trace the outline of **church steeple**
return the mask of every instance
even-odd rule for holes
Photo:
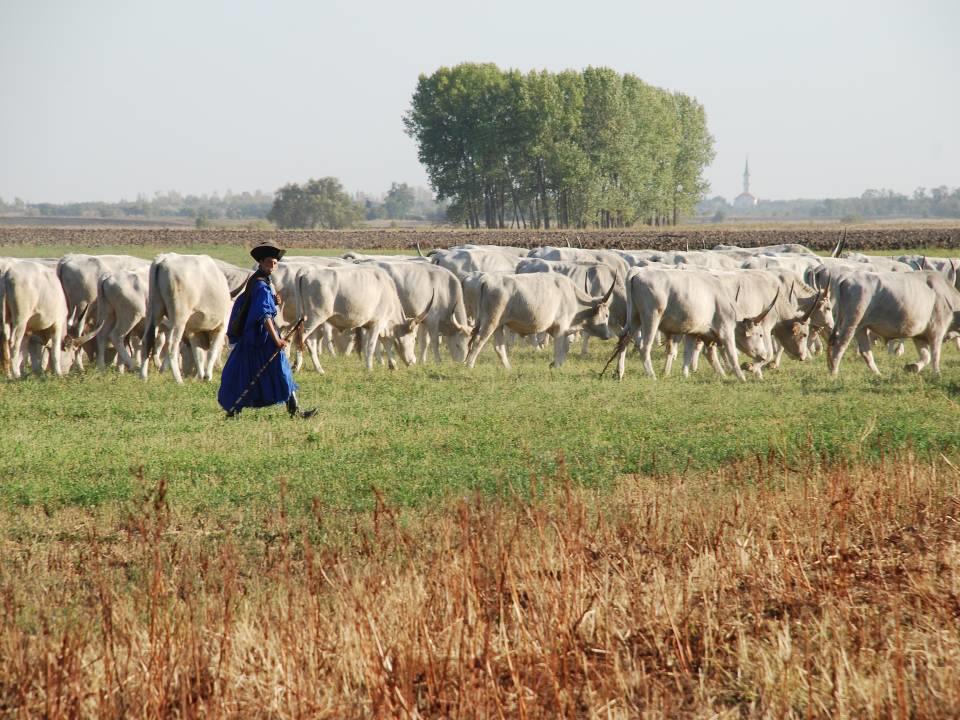
[[[733,203],[735,207],[743,209],[749,208],[757,205],[759,200],[750,193],[750,181],[749,158],[747,155],[743,175],[743,192],[735,198]]]

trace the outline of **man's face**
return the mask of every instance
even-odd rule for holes
[[[259,261],[259,266],[262,272],[269,276],[274,270],[277,266],[279,261],[275,258],[269,257]]]

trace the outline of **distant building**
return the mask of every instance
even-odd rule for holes
[[[743,178],[743,192],[734,199],[733,204],[734,208],[742,209],[751,208],[757,205],[758,200],[750,191],[749,161],[747,157]]]

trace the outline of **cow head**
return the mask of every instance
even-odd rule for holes
[[[777,334],[777,338],[787,353],[801,361],[807,360],[809,354],[809,336],[812,328],[819,328],[828,325],[832,328],[832,319],[828,294],[818,290],[816,295],[806,311],[799,311],[796,317],[785,322]],[[817,321],[813,322],[816,315]]]
[[[464,362],[468,351],[468,345],[474,329],[468,324],[464,324],[460,323],[454,309],[449,319],[449,325],[453,327],[455,332],[446,336],[445,337],[452,359],[456,362]]]
[[[404,318],[393,334],[393,342],[398,353],[405,364],[409,366],[416,364],[416,342],[417,330],[429,314],[435,299],[435,291],[425,309],[419,314],[412,318]]]
[[[755,316],[747,317],[737,321],[735,333],[737,344],[744,353],[757,360],[767,361],[772,360],[769,350],[768,333],[763,324],[768,315],[775,305],[779,297],[780,290],[778,289],[772,301],[765,309]]]
[[[609,339],[613,336],[609,327],[610,309],[610,301],[617,282],[617,277],[615,277],[609,289],[602,297],[593,300],[584,325],[584,330],[590,335],[604,340]]]

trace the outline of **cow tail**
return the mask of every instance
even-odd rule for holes
[[[295,283],[295,296],[298,324],[298,328],[296,332],[296,341],[298,350],[302,353],[305,349],[305,337],[304,333],[305,315],[304,290],[303,285],[304,277],[302,272],[298,272]]]
[[[482,307],[483,297],[485,289],[485,281],[481,281],[481,284],[478,298],[476,324],[473,330],[471,341],[471,345],[478,336],[480,332]]]
[[[5,372],[9,370],[11,358],[10,355],[10,349],[8,345],[7,330],[6,291],[6,272],[0,273],[0,368]]]
[[[142,339],[143,351],[143,363],[151,359],[154,349],[157,329],[154,315],[158,312],[161,300],[160,296],[158,279],[159,263],[155,260],[152,264],[150,269],[148,287],[148,296],[146,310],[146,322]]]

